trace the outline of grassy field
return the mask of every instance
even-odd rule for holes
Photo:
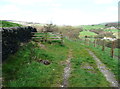
[[[83,31],[88,31],[86,30],[90,31],[88,30],[94,30],[92,29],[97,30],[103,28],[102,30],[105,32],[113,32],[111,33],[115,34],[119,32],[120,32],[120,30],[116,29],[107,29],[106,30],[105,25],[93,25],[95,26],[89,25],[84,25],[80,27],[84,28],[83,29]],[[87,34],[87,33],[86,32],[86,34]],[[119,34],[117,34],[117,35],[118,35]]]
[[[88,31],[83,31],[78,34],[80,34],[79,37],[85,37],[86,36],[93,37],[97,35],[96,33]]]
[[[23,26],[19,24],[6,21],[0,21],[0,27],[16,27]]]
[[[72,69],[69,80],[69,87],[105,87],[109,86],[109,84],[104,77],[97,67],[94,60],[93,59],[88,53],[84,45],[79,41],[74,41],[65,39],[64,41],[64,45],[60,45],[59,43],[54,43],[50,44],[46,43],[43,43],[45,47],[41,47],[39,43],[38,44],[35,42],[34,41],[30,42],[22,47],[21,47],[19,51],[13,55],[10,56],[7,61],[4,62],[3,67],[3,74],[4,80],[3,85],[9,87],[33,87],[58,87],[62,84],[63,80],[63,74],[65,66],[65,60],[67,59],[69,50],[72,49],[73,57],[71,60]],[[36,61],[39,59],[43,59],[48,60],[52,63],[49,65],[45,65]],[[91,69],[86,69],[85,70],[84,65],[88,65],[89,66],[93,68]]]
[[[84,25],[80,26],[85,30],[89,30],[94,29],[104,28],[106,26],[102,25],[92,25],[94,26],[90,25]]]

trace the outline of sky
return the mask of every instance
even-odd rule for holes
[[[119,0],[0,0],[0,20],[13,20],[22,21],[35,22],[44,23],[48,23],[52,22],[53,24],[60,25],[80,25],[97,24],[107,22],[119,21],[118,20],[118,4]]]

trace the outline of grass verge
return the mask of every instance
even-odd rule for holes
[[[4,79],[3,86],[8,87],[59,87],[62,82],[62,74],[64,66],[62,64],[61,66],[61,61],[64,61],[66,59],[67,55],[67,48],[64,46],[59,45],[55,45],[45,44],[47,46],[46,49],[48,50],[41,49],[36,43],[32,42],[29,43],[21,48],[16,54],[12,55],[7,59],[3,65],[3,77]],[[40,59],[48,60],[52,63],[49,65],[45,65],[41,63],[39,63],[35,60],[37,60]],[[63,51],[60,51],[61,50]]]

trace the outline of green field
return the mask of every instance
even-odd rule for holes
[[[106,26],[102,25],[92,25],[94,26],[90,25],[84,25],[80,26],[85,30],[89,30],[94,29],[104,28]]]
[[[86,36],[91,37],[93,37],[97,35],[96,33],[88,31],[83,31],[79,33],[79,34],[80,39],[82,36],[82,38]]]
[[[0,27],[17,27],[22,26],[22,25],[15,23],[14,23],[7,21],[0,21]]]
[[[113,34],[116,33],[120,32],[120,30],[116,29],[106,29],[105,25],[93,25],[95,26],[89,25],[85,25],[81,26],[83,29],[83,31],[90,30],[97,30],[103,28],[101,29],[105,32],[112,32]],[[90,32],[89,34],[91,34]]]

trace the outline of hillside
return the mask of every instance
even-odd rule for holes
[[[17,27],[22,26],[22,25],[15,23],[7,21],[2,20],[0,24],[2,24],[0,26],[3,27]]]
[[[101,23],[99,24],[104,25],[110,23],[120,23],[120,22],[114,21],[116,22],[108,22]]]

